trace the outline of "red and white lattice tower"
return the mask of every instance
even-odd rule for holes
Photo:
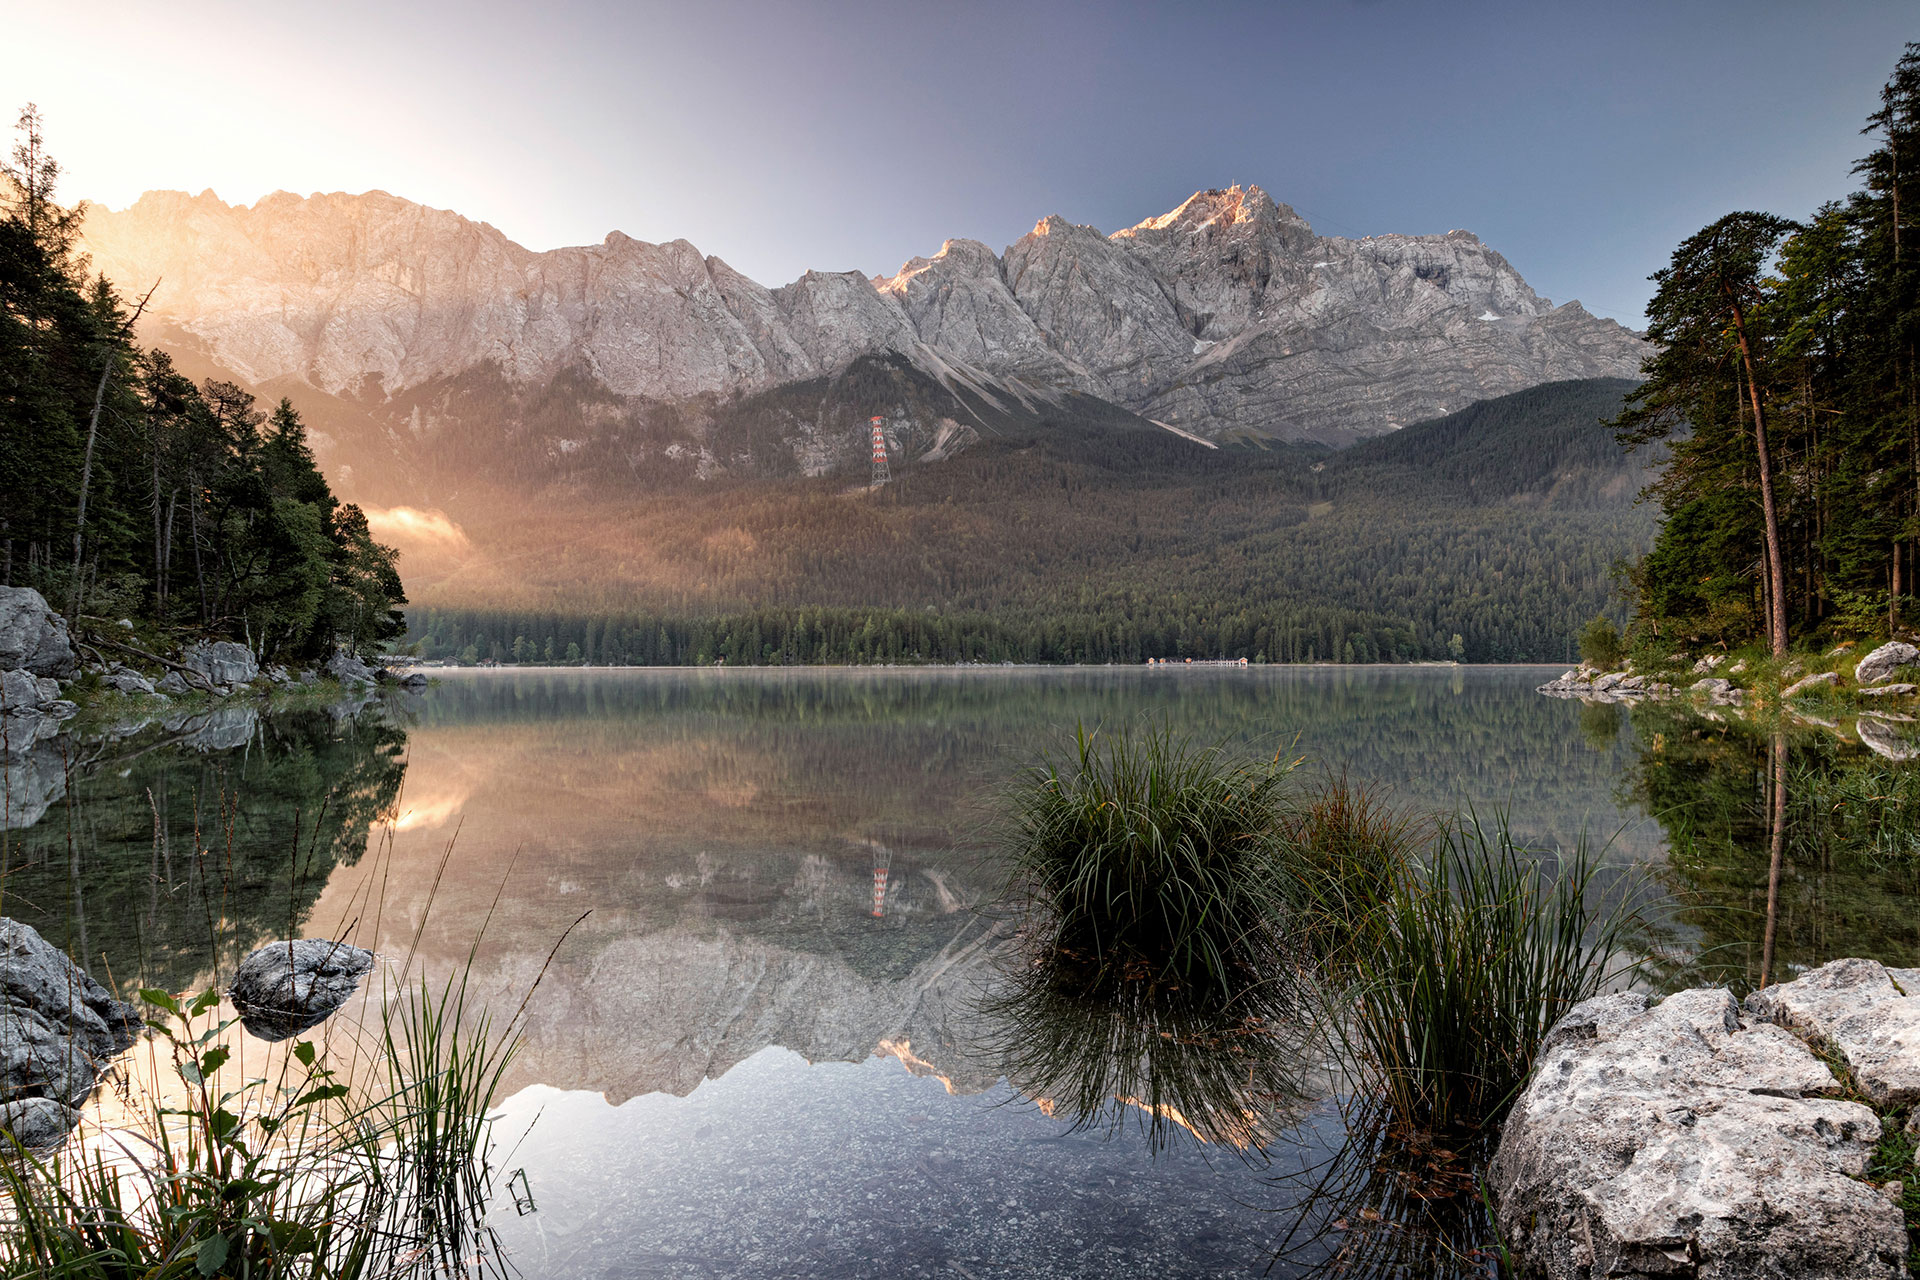
[[[884,419],[878,415],[870,418],[871,438],[872,487],[877,487],[890,482],[890,470],[883,428]]]
[[[890,852],[886,847],[875,844],[873,879],[873,902],[871,914],[877,919],[885,915],[885,901],[889,872]]]

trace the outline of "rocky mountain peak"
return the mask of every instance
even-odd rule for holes
[[[532,253],[488,225],[380,192],[269,196],[251,207],[226,205],[212,193],[152,192],[126,210],[91,209],[84,244],[98,268],[130,290],[162,278],[153,314],[220,364],[255,382],[293,377],[338,394],[377,384],[387,396],[483,368],[520,387],[541,387],[570,370],[585,370],[613,395],[663,402],[756,394],[786,383],[832,375],[863,355],[899,353],[941,379],[961,369],[1087,393],[1198,434],[1351,440],[1553,379],[1636,375],[1644,349],[1636,335],[1573,306],[1555,309],[1473,234],[1326,238],[1256,185],[1200,190],[1171,211],[1111,234],[1051,214],[1000,255],[976,240],[953,239],[887,277],[816,271],[768,290],[682,239],[656,245],[611,231],[600,245]]]

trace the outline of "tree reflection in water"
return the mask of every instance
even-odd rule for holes
[[[1920,951],[1920,916],[1911,908],[1920,884],[1920,767],[1907,754],[1913,727],[1883,716],[1825,723],[1812,717],[1714,718],[1676,707],[1643,706],[1631,713],[1639,758],[1622,777],[1623,796],[1660,822],[1670,852],[1655,874],[1673,899],[1672,928],[1650,975],[1666,988],[1722,982],[1743,993],[1843,955],[1907,966]]]

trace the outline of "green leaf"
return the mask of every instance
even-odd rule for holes
[[[233,1113],[223,1108],[215,1111],[211,1118],[210,1127],[216,1139],[225,1139],[239,1127],[240,1121]]]
[[[267,1232],[277,1253],[295,1255],[311,1253],[318,1247],[318,1236],[312,1228],[303,1223],[280,1221],[274,1221],[267,1224]]]
[[[195,998],[187,1011],[193,1015],[198,1015],[217,1005],[220,999],[219,991],[212,989],[208,989]]]
[[[314,1045],[307,1041],[300,1041],[294,1047],[293,1051],[296,1058],[302,1065],[311,1068],[316,1061],[317,1053]]]
[[[226,1261],[229,1249],[228,1242],[224,1236],[216,1236],[201,1241],[195,1248],[196,1268],[201,1276],[210,1277],[220,1270]]]
[[[182,1015],[182,1010],[177,1000],[166,991],[155,988],[144,988],[139,991],[139,996],[144,1002],[177,1015]]]
[[[205,1052],[199,1059],[199,1070],[203,1077],[212,1075],[230,1058],[230,1049],[223,1044]]]

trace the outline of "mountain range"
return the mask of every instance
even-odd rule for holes
[[[1053,215],[999,254],[976,240],[952,240],[886,278],[817,270],[770,290],[682,240],[654,245],[612,232],[601,245],[531,252],[489,225],[380,193],[268,197],[250,207],[174,192],[150,192],[126,210],[89,209],[83,239],[95,267],[135,294],[157,281],[148,333],[192,371],[218,373],[309,407],[323,453],[348,490],[384,502],[450,501],[479,466],[516,485],[819,475],[866,466],[866,418],[881,414],[898,462],[939,461],[981,434],[1053,417],[1162,427],[1213,446],[1311,440],[1336,447],[1551,380],[1635,376],[1646,347],[1638,335],[1571,302],[1555,307],[1472,233],[1327,238],[1256,186],[1199,192],[1171,212],[1108,235]]]

